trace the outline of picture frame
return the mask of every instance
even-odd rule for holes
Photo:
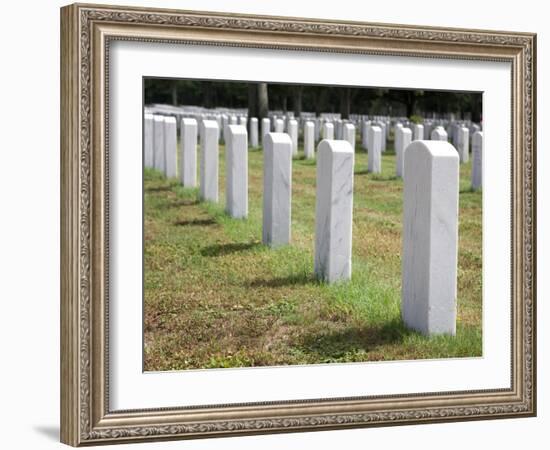
[[[536,410],[536,34],[441,28],[218,13],[75,4],[61,8],[61,441],[72,446],[269,433],[289,432],[535,416]],[[453,60],[506,62],[511,68],[511,103],[510,243],[511,247],[510,290],[510,386],[503,388],[324,398],[246,401],[227,404],[113,410],[110,406],[109,287],[111,281],[109,227],[109,185],[113,182],[109,168],[109,140],[110,50],[110,45],[117,41],[220,46],[277,50]]]

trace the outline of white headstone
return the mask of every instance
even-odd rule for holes
[[[268,118],[263,118],[261,122],[261,133],[262,143],[263,145],[264,141],[265,135],[269,133],[270,131],[270,119]]]
[[[353,150],[354,149],[355,151],[355,127],[353,124],[349,123],[345,123],[343,126],[343,140],[345,140],[349,142]]]
[[[448,135],[444,128],[442,126],[438,126],[432,130],[431,136],[431,140],[447,141],[448,139]]]
[[[415,124],[414,127],[414,133],[413,140],[424,140],[424,126],[421,124]]]
[[[181,182],[184,187],[196,187],[197,183],[196,177],[197,167],[197,153],[196,149],[197,143],[197,121],[192,118],[183,118],[181,122],[180,132],[181,134],[180,139],[182,150],[182,156],[180,162],[180,174]]]
[[[381,121],[378,124],[378,125],[381,129],[382,133],[381,134],[381,152],[385,152],[386,150],[386,126],[385,122]]]
[[[159,115],[155,115],[154,118],[154,160],[154,167],[155,169],[164,173],[165,171],[165,148],[164,141],[165,131],[164,120],[164,116]]]
[[[396,125],[394,132],[394,147],[397,158],[398,149],[401,149],[402,147],[401,143],[402,139],[402,133],[403,127],[400,123],[401,126],[397,127]]]
[[[257,147],[259,146],[258,135],[258,119],[254,117],[253,117],[249,119],[249,145],[252,147]]]
[[[483,144],[483,132],[477,130],[472,137],[472,189],[480,189],[482,186],[482,166]]]
[[[318,144],[317,153],[315,245],[314,270],[317,278],[330,283],[351,279],[351,273],[352,227],[354,152],[349,142],[342,140],[323,140]]]
[[[460,127],[457,132],[458,134],[458,148],[457,148],[459,155],[461,163],[467,163],[469,160],[469,129],[465,127]]]
[[[280,133],[284,132],[284,127],[285,123],[283,119],[276,119],[275,121],[275,125],[274,129],[276,133]]]
[[[175,117],[167,116],[165,120],[165,175],[169,178],[173,178],[177,176],[177,125]]]
[[[246,127],[247,121],[247,117],[245,116],[239,116],[238,119],[238,124]]]
[[[153,114],[148,114],[148,113],[144,115],[144,131],[143,135],[144,157],[144,166],[150,168],[154,167],[154,118]]]
[[[306,159],[311,159],[315,158],[315,153],[314,148],[315,144],[314,139],[314,132],[315,126],[314,122],[310,121],[306,121],[304,124],[304,150]]]
[[[288,134],[290,137],[292,143],[292,147],[293,155],[297,155],[298,153],[298,122],[294,119],[290,119],[288,122]]]
[[[382,169],[381,158],[381,142],[382,132],[381,127],[375,126],[370,127],[368,150],[368,172],[375,173],[381,173]]]
[[[227,130],[226,159],[226,210],[229,215],[235,218],[246,218],[248,214],[248,158],[247,131],[245,126],[241,125],[229,125]]]
[[[396,148],[396,177],[404,177],[404,156],[408,147],[412,140],[412,131],[408,128],[400,128],[399,133],[400,135],[399,144]]]
[[[218,125],[216,121],[209,120],[205,120],[201,122],[200,143],[201,150],[200,155],[200,189],[199,191],[200,199],[204,201],[218,202],[219,147],[218,141],[219,131]]]
[[[343,123],[341,119],[336,119],[334,122],[334,135],[336,139],[341,140],[342,138],[342,130]]]
[[[323,129],[322,138],[331,140],[334,139],[334,126],[333,124],[329,122],[325,122],[323,125]]]
[[[458,228],[459,166],[459,157],[453,146],[447,142],[427,141],[415,141],[406,150],[405,159],[402,269],[402,314],[404,323],[409,327],[424,334],[456,334],[456,320]]]
[[[362,121],[362,125],[361,131],[362,129],[361,136],[361,144],[362,148],[366,150],[368,147],[368,135],[369,131],[368,130],[370,126],[371,122],[369,121]]]
[[[432,125],[429,123],[425,122],[424,125],[424,140],[429,140],[431,139]]]
[[[263,196],[263,226],[262,239],[263,243],[273,247],[290,243],[291,233],[291,195],[292,173],[292,141],[287,133],[269,133],[265,136],[264,147],[264,173]]]
[[[233,125],[238,123],[238,119],[237,116],[233,115],[232,114],[229,118],[229,125]]]
[[[221,140],[225,142],[225,131],[227,127],[229,124],[229,118],[226,114],[222,115],[222,125],[220,131]]]

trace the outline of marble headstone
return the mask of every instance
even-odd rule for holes
[[[448,138],[448,134],[442,126],[438,126],[432,130],[431,135],[431,140],[436,140],[443,141],[447,142]]]
[[[158,115],[154,115],[154,124],[153,129],[154,135],[154,168],[159,171],[163,173],[165,172],[165,158],[164,141],[165,131],[164,120],[164,116]]]
[[[350,143],[351,147],[355,150],[355,127],[353,124],[349,123],[345,123],[343,126],[343,134],[342,138]]]
[[[323,140],[318,144],[317,153],[315,245],[314,271],[317,278],[330,283],[351,279],[352,220],[353,208],[353,186],[354,152],[349,142],[342,140]]]
[[[306,159],[311,159],[315,158],[315,153],[314,148],[315,144],[314,139],[314,130],[315,126],[313,121],[306,121],[304,124],[304,150]]]
[[[457,149],[459,154],[460,162],[463,163],[467,163],[469,160],[469,129],[465,127],[461,127],[457,129],[458,139],[458,147]]]
[[[400,138],[399,140],[399,144],[396,148],[396,177],[404,177],[404,156],[408,147],[412,140],[412,133],[410,129],[402,127],[399,131]]]
[[[333,124],[329,122],[325,122],[323,125],[323,129],[322,138],[331,140],[334,139],[334,126]]]
[[[196,187],[197,183],[196,177],[197,169],[197,133],[198,129],[197,122],[194,118],[183,118],[181,122],[180,132],[181,134],[180,140],[182,149],[182,156],[180,162],[180,174],[181,182],[184,187]]]
[[[264,142],[264,136],[270,132],[270,119],[268,118],[263,118],[261,122],[261,133],[262,145]]]
[[[229,125],[227,130],[226,159],[226,211],[231,217],[238,218],[246,218],[248,214],[248,158],[247,131],[245,125]]]
[[[259,146],[258,131],[258,119],[254,117],[253,117],[249,119],[249,145],[254,148]]]
[[[175,117],[167,116],[165,120],[165,175],[169,178],[173,178],[177,176],[177,123]]]
[[[432,334],[456,334],[457,261],[458,237],[459,156],[453,146],[449,142],[433,141],[413,141],[405,153],[402,266],[402,317],[406,326],[427,335]]]
[[[292,144],[292,151],[294,156],[298,154],[298,124],[297,120],[291,118],[288,122],[288,134],[290,137]]]
[[[152,168],[154,165],[154,118],[153,114],[144,114],[144,131],[143,135],[144,143],[143,141],[144,151],[144,163],[145,167]]]
[[[292,148],[292,142],[289,135],[285,133],[268,133],[264,140],[264,170],[263,193],[263,224],[262,239],[264,244],[274,247],[290,243],[291,233],[291,210]]]
[[[203,120],[201,124],[200,141],[200,189],[199,191],[200,199],[204,201],[218,202],[219,147],[218,140],[219,134],[219,130],[217,122],[212,120]]]
[[[380,127],[376,126],[370,127],[368,150],[368,172],[375,173],[381,173],[382,169],[381,160],[381,145],[382,131]]]
[[[284,132],[284,127],[285,123],[283,119],[276,119],[275,121],[275,125],[274,129],[276,133],[280,133]]]
[[[413,140],[424,140],[424,126],[421,124],[416,124],[414,125],[413,134]]]
[[[477,130],[472,137],[472,181],[472,188],[476,190],[482,188],[482,167],[483,145],[483,132]]]

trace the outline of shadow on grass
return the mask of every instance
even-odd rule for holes
[[[178,200],[165,202],[159,205],[158,204],[158,208],[168,209],[171,208],[176,208],[184,206],[191,206],[198,205],[199,201],[198,200],[186,199],[180,199]]]
[[[214,219],[210,218],[206,219],[200,219],[180,220],[175,222],[174,225],[179,226],[207,226],[216,225],[217,223]]]
[[[345,361],[350,358],[353,359],[353,355],[359,352],[367,352],[375,350],[378,346],[402,342],[406,337],[414,332],[406,328],[400,318],[396,318],[383,325],[347,328],[345,330],[327,333],[311,333],[303,336],[298,344],[300,350],[317,358],[324,361]]]
[[[319,283],[315,277],[311,274],[297,274],[295,275],[290,275],[286,277],[273,278],[265,279],[257,279],[249,282],[248,281],[246,285],[253,288],[260,287],[269,287],[274,288],[294,285],[317,284]]]
[[[234,243],[220,244],[204,247],[201,251],[201,255],[204,256],[214,257],[227,255],[235,253],[252,249],[261,245],[261,243],[257,242],[246,242],[242,243]]]
[[[154,186],[150,187],[146,187],[145,190],[147,192],[163,192],[172,190],[173,186],[174,185],[170,184],[168,185]]]

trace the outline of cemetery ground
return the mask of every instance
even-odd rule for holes
[[[383,154],[382,174],[367,174],[367,153],[357,145],[355,161],[352,259],[352,281],[330,285],[317,281],[313,274],[316,171],[314,160],[304,160],[302,147],[292,166],[292,245],[273,249],[261,244],[262,227],[263,152],[259,149],[249,150],[249,217],[245,220],[232,219],[224,213],[225,189],[224,145],[220,145],[220,203],[198,203],[198,189],[184,189],[177,179],[168,180],[155,170],[145,168],[144,183],[144,369],[148,371],[304,364],[470,357],[482,356],[482,193],[470,189],[471,162],[460,167],[458,284],[457,303],[458,307],[456,336],[424,336],[405,327],[401,319],[401,266],[402,180],[395,177],[395,156],[389,140],[388,151]]]

